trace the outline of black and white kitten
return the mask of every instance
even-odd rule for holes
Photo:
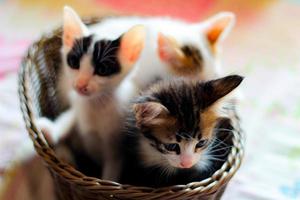
[[[59,96],[64,98],[70,105],[70,109],[63,113],[53,122],[46,118],[41,118],[37,120],[38,127],[49,135],[54,144],[61,138],[68,133],[75,127],[80,134],[82,141],[84,147],[90,157],[97,162],[104,163],[103,178],[106,179],[115,180],[117,176],[115,167],[117,167],[117,161],[113,146],[114,141],[119,138],[118,134],[122,125],[122,114],[119,108],[119,104],[115,97],[115,91],[123,79],[128,73],[138,58],[144,44],[145,27],[137,25],[116,37],[108,39],[100,37],[96,29],[90,28],[85,25],[75,11],[68,7],[64,7],[62,43],[62,47],[61,51],[63,64],[62,69],[59,75],[58,86],[58,90]]]
[[[187,184],[188,182],[199,181],[211,175],[214,171],[220,167],[228,154],[232,144],[228,138],[236,129],[232,112],[234,112],[234,106],[230,107],[227,103],[226,96],[237,87],[242,82],[243,78],[237,75],[234,75],[206,82],[198,82],[182,79],[171,81],[158,83],[149,89],[149,91],[140,96],[138,101],[133,104],[133,108],[129,115],[129,119],[122,147],[122,151],[124,154],[124,161],[120,183],[153,187],[159,187],[180,184]]]

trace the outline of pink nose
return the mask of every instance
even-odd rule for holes
[[[193,166],[193,162],[191,157],[190,157],[185,156],[181,158],[181,160],[180,164],[182,168],[191,168]]]
[[[84,95],[88,94],[88,90],[87,85],[81,85],[83,86],[79,85],[76,85],[76,89],[78,92],[79,93]]]
[[[86,95],[87,95],[89,91],[88,92],[88,87],[90,78],[89,76],[84,74],[80,74],[77,79],[75,83],[75,87],[79,94]]]

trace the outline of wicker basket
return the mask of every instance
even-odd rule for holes
[[[61,27],[51,33],[43,36],[38,41],[31,45],[26,55],[23,60],[19,76],[19,96],[21,104],[21,108],[28,133],[32,140],[36,151],[42,158],[46,164],[53,178],[58,199],[69,200],[79,200],[88,199],[92,200],[105,199],[134,199],[141,200],[168,199],[172,200],[177,199],[220,199],[228,182],[239,168],[243,155],[243,138],[241,134],[234,134],[232,138],[233,146],[226,161],[219,170],[218,170],[210,177],[200,182],[195,182],[184,185],[178,185],[159,189],[140,187],[129,185],[125,185],[92,177],[89,177],[78,171],[71,166],[59,159],[41,132],[36,127],[34,123],[34,118],[42,115],[51,118],[55,118],[63,108],[60,104],[55,90],[56,86],[56,76],[61,62],[59,50],[61,46]],[[91,24],[99,20],[94,19],[84,22]]]

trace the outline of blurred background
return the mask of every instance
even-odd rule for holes
[[[61,24],[62,20],[62,7],[67,4],[73,7],[82,16],[101,16],[118,14],[133,15],[164,15],[171,16],[192,22],[200,21],[220,11],[233,11],[237,16],[237,24],[224,43],[222,56],[223,70],[226,74],[231,73],[238,73],[247,77],[242,85],[244,96],[240,109],[243,127],[247,135],[246,155],[241,168],[228,186],[223,199],[228,200],[261,200],[276,199],[285,200],[300,199],[300,1],[294,0],[277,1],[271,0],[193,0],[186,1],[178,0],[75,0],[66,1],[56,0],[34,1],[30,0],[0,0],[0,199],[9,200],[46,199],[45,195],[51,200],[51,182],[47,173],[35,154],[22,120],[17,94],[17,73],[22,56],[30,44],[42,34]]]

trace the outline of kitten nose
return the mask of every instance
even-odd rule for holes
[[[81,87],[83,88],[78,88],[79,91],[83,93],[86,93],[88,90],[86,86]]]
[[[188,156],[185,156],[181,158],[181,160],[180,164],[182,168],[191,168],[193,165],[192,157]]]
[[[191,168],[193,166],[192,161],[185,161],[183,162],[182,160],[180,164],[182,168]]]
[[[80,84],[76,84],[76,89],[80,94],[84,94],[84,95],[88,93],[88,89],[87,84],[81,85]]]

